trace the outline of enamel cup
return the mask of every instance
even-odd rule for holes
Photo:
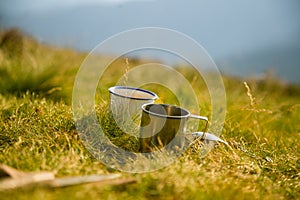
[[[124,86],[115,86],[109,88],[110,98],[110,110],[113,115],[113,117],[119,128],[127,134],[131,134],[135,136],[138,136],[139,125],[140,123],[142,110],[141,109],[142,105],[154,102],[158,97],[156,94],[150,91],[139,88]]]

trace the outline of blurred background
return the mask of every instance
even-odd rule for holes
[[[66,47],[85,52],[91,51],[95,46],[109,37],[120,32],[135,28],[150,26],[169,28],[183,33],[193,38],[206,49],[221,71],[226,74],[242,77],[251,77],[262,78],[266,76],[274,76],[285,82],[300,83],[300,2],[296,0],[266,0],[262,1],[256,0],[247,1],[233,0],[229,1],[209,0],[192,0],[186,1],[170,0],[53,0],[0,0],[0,28],[5,29],[15,27],[35,38],[40,42],[46,43],[60,47]]]

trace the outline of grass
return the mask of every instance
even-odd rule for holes
[[[84,146],[75,128],[70,103],[72,86],[76,72],[86,54],[77,53],[71,50],[59,49],[38,43],[20,33],[13,33],[19,35],[23,43],[23,51],[14,50],[14,42],[9,45],[3,43],[4,34],[13,34],[5,32],[1,36],[0,77],[0,163],[26,171],[52,171],[59,177],[99,173],[120,173],[125,177],[135,178],[137,183],[119,186],[90,184],[64,188],[52,189],[35,186],[0,192],[0,199],[160,199],[300,199],[300,127],[299,123],[300,115],[300,86],[285,84],[276,79],[256,80],[251,79],[243,80],[232,77],[223,77],[227,95],[227,111],[225,123],[221,137],[228,142],[230,146],[218,145],[204,158],[199,157],[199,145],[195,145],[189,149],[171,165],[167,167],[154,172],[135,174],[119,172],[102,164],[89,153]],[[98,117],[110,135],[110,139],[117,145],[130,149],[136,148],[134,139],[122,134],[111,122],[109,116],[104,113],[107,103],[107,95],[99,100]],[[104,78],[103,82],[107,82],[107,87],[112,85],[121,72],[120,67],[127,70],[128,64],[123,60],[117,60],[106,73],[109,78]],[[193,84],[198,86],[202,80],[193,78],[193,72],[183,68],[179,68]],[[198,93],[198,99],[205,103],[204,108],[204,115],[209,113],[209,103],[206,98],[206,91],[201,95],[201,87]],[[130,67],[137,65],[142,61],[130,61]],[[167,95],[164,100],[169,100]]]
[[[19,97],[26,92],[34,93],[40,96],[46,97],[55,101],[63,100],[67,103],[70,103],[70,99],[74,77],[78,68],[87,54],[82,53],[80,54],[68,49],[63,50],[37,43],[34,39],[26,35],[15,29],[0,33],[0,94],[12,94]]]

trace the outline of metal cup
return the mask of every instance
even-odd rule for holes
[[[206,131],[208,125],[208,121],[207,117],[195,115],[190,114],[190,112],[180,107],[166,104],[156,104],[150,103],[142,106],[142,112],[140,132],[139,141],[140,148],[140,152],[145,153],[152,152],[156,150],[161,148],[165,148],[168,150],[176,149],[176,147],[183,148],[185,141],[186,123],[189,118],[193,118],[201,120],[204,120],[206,124],[204,132]]]
[[[150,91],[138,88],[131,87],[125,86],[115,86],[109,88],[110,96],[110,110],[112,113],[115,121],[120,129],[128,134],[135,135],[133,136],[138,136],[139,125],[141,117],[141,106],[148,103],[153,103],[158,97],[156,94]]]

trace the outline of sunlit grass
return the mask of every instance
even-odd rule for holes
[[[68,49],[64,50],[58,49],[37,43],[36,41],[20,32],[17,30],[13,29],[0,34],[0,93],[5,94],[12,94],[17,96],[21,96],[27,92],[32,93],[58,101],[62,100],[69,103],[72,90],[72,86],[76,72],[85,56],[85,54],[80,54]]]
[[[154,172],[137,174],[119,172],[102,164],[90,154],[83,144],[75,128],[70,102],[73,83],[76,73],[84,55],[68,50],[59,50],[25,40],[29,43],[25,45],[21,58],[14,58],[14,54],[8,54],[1,46],[1,56],[0,69],[8,75],[1,73],[0,104],[0,163],[26,171],[54,171],[57,177],[88,174],[117,172],[126,177],[137,178],[137,183],[121,186],[99,185],[93,184],[55,189],[56,190],[36,186],[13,190],[0,192],[0,199],[159,199],[300,199],[300,147],[299,143],[300,131],[300,86],[284,84],[276,79],[256,81],[251,79],[243,80],[227,77],[223,77],[227,95],[227,110],[225,123],[221,137],[228,142],[229,146],[219,144],[204,158],[200,158],[200,146],[196,144],[192,146],[170,166]],[[134,151],[138,148],[135,138],[130,138],[117,128],[107,113],[108,105],[108,94],[106,90],[98,101],[97,110],[99,120],[113,143],[125,149]],[[193,73],[186,68],[180,69],[196,87],[201,85],[198,89],[199,98],[204,104],[204,114],[208,114],[209,104],[207,100],[207,92],[202,86],[202,81],[193,78]],[[121,72],[120,69],[126,69],[126,62],[118,60],[103,79],[107,83],[106,87],[110,87]],[[55,93],[55,88],[61,88],[65,95]],[[16,86],[27,84],[22,90]],[[29,75],[27,79],[23,76],[25,72]],[[139,64],[136,60],[131,66]],[[14,88],[11,93],[7,88]],[[28,48],[34,44],[36,48]],[[173,95],[170,91],[168,95]]]

